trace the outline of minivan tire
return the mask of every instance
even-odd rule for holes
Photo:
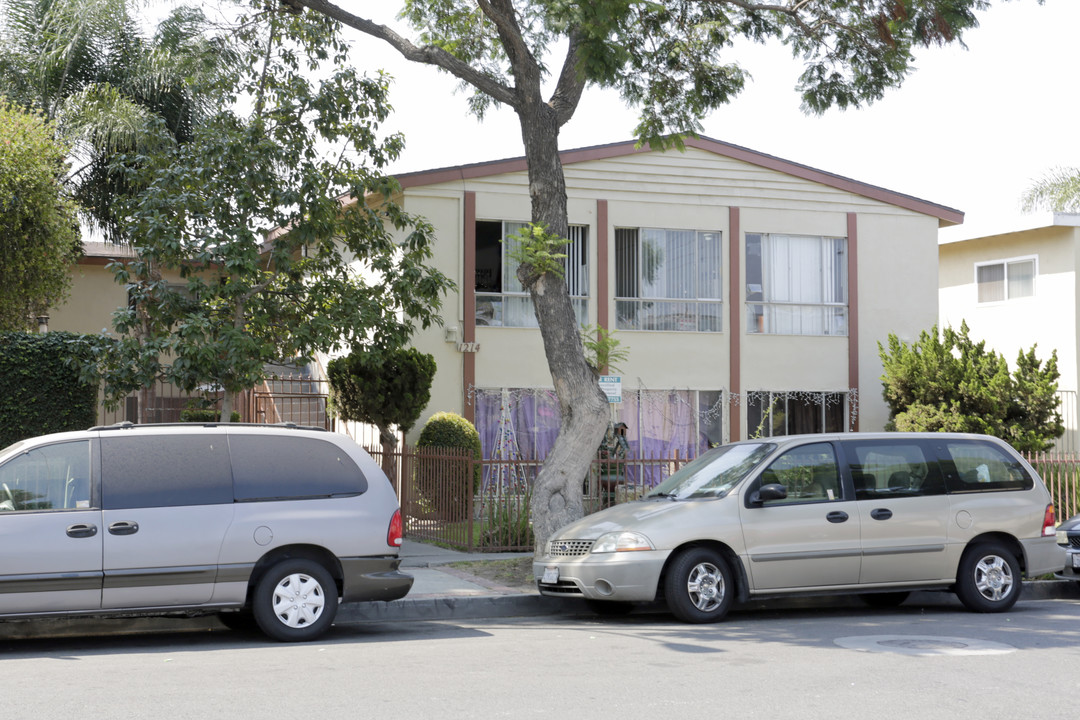
[[[252,610],[257,624],[264,633],[275,640],[291,642],[312,640],[323,634],[332,624],[338,608],[337,586],[331,574],[319,563],[306,559],[290,559],[275,564],[258,581],[252,597]]]
[[[1018,600],[1022,585],[1021,569],[1013,553],[1001,544],[996,542],[974,544],[965,551],[959,564],[956,588],[956,594],[966,608],[974,612],[1003,612],[1009,610]]]
[[[699,624],[719,621],[726,615],[734,599],[735,587],[729,564],[720,553],[709,548],[699,547],[685,550],[675,557],[668,569],[664,582],[665,601],[675,617],[683,622]]]

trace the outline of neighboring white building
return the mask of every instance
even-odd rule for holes
[[[1056,349],[1060,374],[1059,385],[1066,431],[1057,446],[1065,451],[1080,448],[1077,423],[1078,357],[1077,307],[1079,302],[1077,272],[1080,267],[1080,215],[1055,213],[1036,216],[1022,226],[988,233],[980,232],[965,234],[942,242],[939,248],[939,288],[940,326],[959,327],[965,320],[975,340],[985,340],[988,346],[1003,355],[1014,368],[1018,353],[1037,345],[1036,355],[1044,361]]]
[[[571,226],[566,277],[582,323],[614,329],[630,356],[621,366],[621,403],[612,405],[612,422],[626,422],[631,447],[649,453],[696,452],[706,445],[761,434],[883,428],[888,416],[881,394],[879,346],[892,332],[909,341],[937,322],[938,228],[963,222],[962,212],[722,142],[701,138],[687,140],[685,152],[636,149],[632,141],[563,152]],[[413,437],[429,415],[442,409],[461,413],[477,423],[489,454],[508,444],[521,454],[544,453],[557,432],[558,409],[530,301],[518,284],[503,239],[530,219],[526,161],[519,158],[401,175],[403,208],[427,218],[437,230],[433,263],[456,281],[459,290],[445,299],[444,326],[419,333],[415,346],[434,355],[439,365],[430,404]]]

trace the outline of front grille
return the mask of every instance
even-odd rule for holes
[[[558,581],[557,583],[551,584],[539,582],[538,588],[542,594],[551,595],[582,595],[581,591],[573,582],[567,581]]]
[[[1070,546],[1074,548],[1080,548],[1080,535],[1071,535],[1068,537]]]
[[[573,557],[587,555],[592,546],[593,540],[554,540],[549,543],[548,551],[548,555],[552,557]]]

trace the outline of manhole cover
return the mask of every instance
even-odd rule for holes
[[[924,656],[947,655],[975,655],[1004,654],[1014,652],[1016,648],[1009,645],[983,640],[951,637],[923,636],[876,635],[872,636],[854,636],[838,638],[833,642],[844,648],[869,652],[891,652],[900,654]]]

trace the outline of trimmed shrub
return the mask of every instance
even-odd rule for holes
[[[44,434],[85,429],[97,424],[98,382],[87,383],[80,380],[81,368],[89,359],[85,336],[66,332],[51,332],[43,334],[11,333],[0,334],[0,448],[19,440]]]
[[[181,411],[179,416],[180,422],[203,423],[216,423],[220,421],[220,411],[212,408],[188,408]],[[234,410],[231,415],[231,422],[238,423],[241,419],[240,413]]]
[[[469,465],[473,465],[472,490],[474,494],[480,491],[482,472],[481,460],[482,456],[480,436],[474,425],[462,416],[448,412],[439,412],[430,417],[421,432],[416,446],[421,450],[419,488],[426,499],[435,509],[441,519],[455,521],[464,520],[472,508],[472,498],[469,491]],[[461,459],[445,459],[423,458],[423,449],[449,449],[461,454]]]

